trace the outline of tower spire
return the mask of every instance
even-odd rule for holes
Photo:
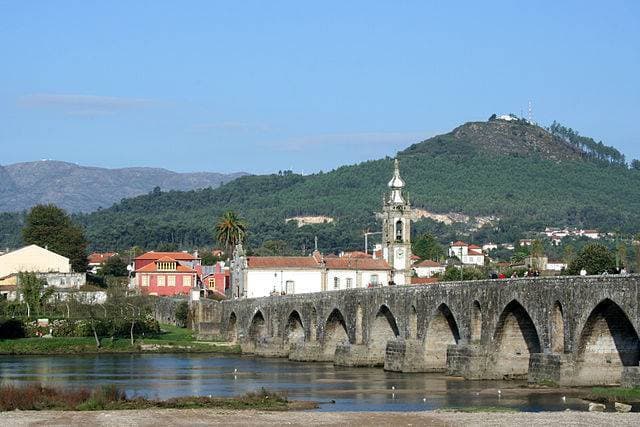
[[[401,178],[399,168],[399,162],[397,157],[394,162],[394,174],[391,180],[389,181],[388,186],[391,190],[390,198],[389,199],[389,203],[396,204],[406,204],[402,194],[402,190],[405,186],[405,181]]]

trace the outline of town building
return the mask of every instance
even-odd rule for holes
[[[233,281],[231,292],[234,298],[244,297],[253,298],[276,295],[299,294],[355,288],[363,288],[388,285],[391,278],[389,265],[385,260],[372,258],[323,256],[317,250],[310,256],[245,256],[241,245],[237,245],[235,252],[232,275]]]
[[[97,274],[102,264],[119,253],[114,252],[108,252],[102,253],[94,252],[87,257],[88,265],[88,272],[93,274]]]
[[[77,290],[87,282],[85,273],[75,273],[71,270],[70,259],[49,250],[36,245],[30,245],[14,251],[7,252],[0,257],[0,296],[13,301],[17,296],[18,272],[33,272],[40,278],[46,280],[48,286],[54,287],[58,290]]]
[[[551,271],[555,271],[559,272],[567,268],[567,263],[561,260],[548,259],[547,262],[546,266],[546,270]]]
[[[412,266],[415,272],[417,277],[422,278],[429,278],[437,274],[444,274],[446,267],[439,263],[432,260],[424,260]]]
[[[482,251],[481,247],[461,241],[457,241],[450,244],[448,252],[449,257],[456,257],[464,265],[470,265],[485,266],[485,255]]]
[[[201,278],[202,288],[207,291],[207,294],[216,293],[223,298],[230,286],[230,274],[229,267],[226,266],[224,262],[220,261],[213,266],[201,266]]]
[[[135,259],[136,265],[143,264],[135,270],[135,276],[134,280],[137,288],[144,294],[158,296],[189,295],[192,289],[197,287],[197,272],[192,263],[196,261],[194,257],[189,258],[185,254],[179,255],[183,260],[178,260],[169,255],[176,255],[182,253],[169,253],[153,252],[154,259],[150,259],[148,253],[141,256]]]

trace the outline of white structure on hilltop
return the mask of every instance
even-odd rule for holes
[[[392,282],[397,285],[403,285],[410,284],[411,272],[411,222],[414,218],[410,203],[403,193],[405,182],[400,176],[398,159],[394,163],[394,174],[388,185],[391,191],[383,199],[383,212],[377,216],[382,219],[382,234],[383,258],[390,264],[392,271]]]
[[[448,252],[449,257],[457,257],[463,265],[471,265],[484,266],[485,262],[485,255],[482,251],[481,247],[472,244],[468,244],[462,241],[451,242]]]

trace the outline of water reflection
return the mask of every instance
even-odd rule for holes
[[[196,395],[234,396],[262,388],[284,392],[291,398],[328,402],[335,399],[335,404],[324,404],[321,409],[326,411],[343,410],[428,410],[445,407],[502,406],[528,411],[576,409],[585,410],[584,402],[569,398],[564,403],[559,393],[540,395],[517,387],[525,382],[481,381],[467,381],[436,374],[406,374],[385,372],[381,369],[335,367],[331,364],[291,362],[285,359],[265,359],[236,356],[192,355],[94,355],[88,356],[0,356],[0,377],[3,383],[37,382],[64,387],[93,387],[103,384],[114,384],[124,389],[129,394],[163,399],[177,396]],[[503,389],[501,396],[496,392]]]

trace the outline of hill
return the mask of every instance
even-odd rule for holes
[[[450,224],[424,219],[414,224],[416,232],[432,231],[444,242],[464,235],[476,242],[487,240],[503,242],[521,238],[526,231],[552,225],[597,228],[608,231],[637,232],[640,224],[640,171],[629,169],[616,149],[571,138],[561,129],[550,131],[523,121],[492,120],[465,124],[450,132],[418,143],[397,154],[412,204],[426,212],[447,214],[451,217],[469,217],[469,221]],[[381,198],[392,172],[391,157],[338,168],[330,172],[304,176],[286,172],[276,175],[244,176],[215,189],[187,191],[154,192],[118,203],[110,208],[76,217],[85,226],[93,248],[100,250],[129,248],[135,244],[151,250],[165,243],[184,249],[213,245],[213,231],[217,217],[226,209],[237,210],[249,223],[248,246],[292,254],[311,249],[316,235],[323,251],[362,248],[362,229],[379,229],[373,213],[381,209]],[[298,222],[285,219],[301,216],[327,216],[335,221],[298,227]],[[486,224],[478,228],[477,221]]]
[[[229,174],[211,173],[179,173],[157,168],[133,168],[111,169],[81,166],[75,164],[57,161],[39,161],[0,166],[0,212],[20,211],[42,203],[52,203],[71,212],[90,212],[102,207],[108,207],[124,198],[129,198],[144,194],[157,187],[167,190],[190,190],[200,188],[215,187],[245,174],[242,173]]]

